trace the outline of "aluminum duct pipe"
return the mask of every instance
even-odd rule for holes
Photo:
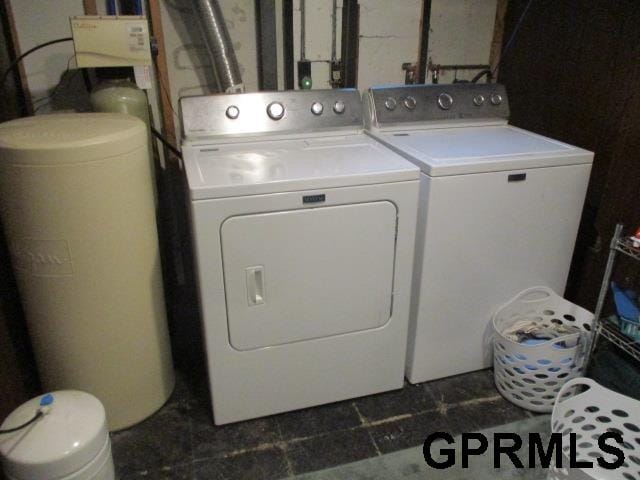
[[[193,1],[204,38],[212,59],[215,73],[221,91],[228,93],[242,93],[244,88],[238,64],[218,0],[193,0]]]

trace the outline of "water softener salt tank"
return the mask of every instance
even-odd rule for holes
[[[147,97],[143,90],[139,89],[136,84],[127,79],[115,79],[111,80],[107,80],[99,84],[90,94],[90,101],[92,108],[95,112],[118,113],[131,115],[141,119],[146,124],[149,133],[150,122],[150,118],[149,107]],[[153,155],[151,153],[149,157],[153,174],[154,168]],[[148,151],[152,152],[151,137],[148,133],[150,146]]]
[[[174,380],[167,327],[146,128],[140,119],[120,114],[86,113],[47,115],[20,119],[0,124],[0,217],[5,231],[43,387],[47,390],[70,389],[87,391],[104,403],[110,430],[118,430],[139,422],[160,408],[173,390]]]

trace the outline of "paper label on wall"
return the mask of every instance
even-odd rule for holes
[[[135,81],[137,85],[140,89],[147,90],[152,88],[151,79],[151,70],[149,65],[137,65],[133,67],[134,71]]]
[[[144,51],[148,43],[145,27],[139,23],[133,23],[127,25],[127,29],[129,49],[132,52],[137,52]]]

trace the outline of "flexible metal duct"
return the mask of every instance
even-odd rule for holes
[[[226,93],[234,93],[243,92],[244,88],[237,60],[218,0],[193,0],[193,1],[204,38],[212,59],[215,73],[220,89]]]

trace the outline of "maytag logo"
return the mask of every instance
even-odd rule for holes
[[[303,198],[303,204],[314,203],[318,203],[325,202],[326,200],[326,195],[324,194],[317,194],[313,195],[304,195]]]
[[[14,242],[10,248],[14,267],[17,269],[28,272],[34,275],[68,275],[73,274],[73,268],[68,244],[66,240],[49,240],[23,239],[18,242]]]

